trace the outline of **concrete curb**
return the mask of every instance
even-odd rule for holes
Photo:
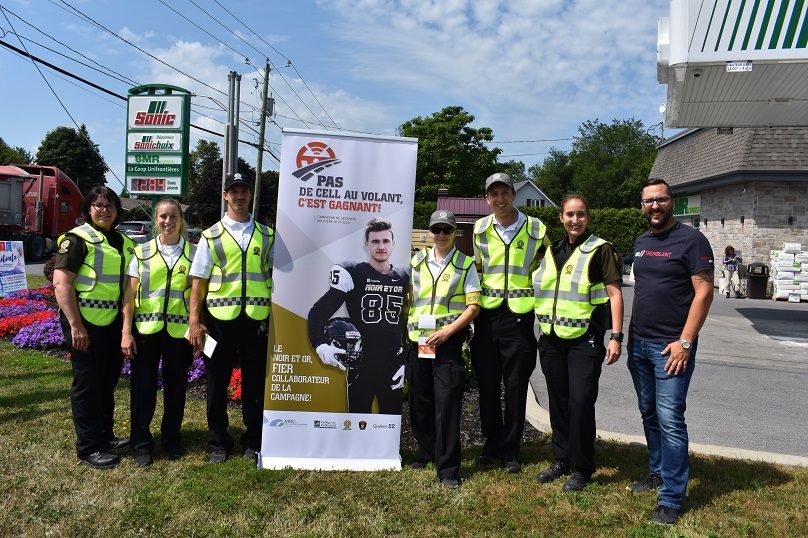
[[[717,456],[735,459],[757,461],[782,465],[808,467],[808,457],[757,451],[713,445],[690,443],[689,450],[694,453],[704,455]],[[533,388],[529,383],[526,411],[526,419],[533,427],[542,432],[548,433],[552,431],[549,416],[549,412],[539,405]],[[600,430],[595,431],[599,438],[629,444],[635,444],[646,445],[645,436],[630,435]]]

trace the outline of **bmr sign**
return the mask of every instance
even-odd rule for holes
[[[167,195],[180,196],[185,195],[189,164],[190,92],[174,86],[162,85],[146,85],[129,89],[127,112],[126,184],[127,190],[134,195]]]

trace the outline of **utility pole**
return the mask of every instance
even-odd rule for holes
[[[223,192],[226,178],[229,173],[233,173],[237,170],[238,156],[238,132],[240,92],[240,85],[241,75],[234,71],[231,71],[228,76],[229,85],[227,115],[227,122],[225,126],[224,148],[223,155],[222,190]],[[226,202],[222,197],[221,206],[221,215],[224,216],[226,209]]]
[[[259,214],[260,200],[262,183],[261,178],[265,136],[265,125],[267,114],[268,100],[268,87],[270,67],[268,58],[266,60],[264,74],[262,98],[262,103],[259,128],[258,153],[256,163],[256,175],[253,199],[253,209],[252,213],[254,218],[258,218]]]

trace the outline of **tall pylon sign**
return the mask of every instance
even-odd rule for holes
[[[190,167],[189,146],[190,111],[190,91],[174,86],[153,84],[139,86],[129,89],[127,107],[126,187],[131,195],[183,196],[186,192]]]

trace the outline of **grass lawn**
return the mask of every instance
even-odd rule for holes
[[[114,470],[98,471],[76,463],[69,398],[70,370],[68,362],[34,351],[19,350],[5,341],[0,346],[0,536],[273,536],[296,535],[323,536],[495,536],[807,536],[808,470],[743,461],[693,456],[687,510],[677,526],[663,529],[648,522],[655,503],[655,494],[630,494],[624,487],[647,472],[644,448],[598,442],[597,455],[600,466],[592,484],[580,494],[562,494],[560,482],[540,486],[534,475],[548,464],[552,454],[548,441],[528,443],[523,450],[524,473],[510,476],[498,468],[477,468],[473,463],[480,447],[464,450],[463,486],[450,492],[435,481],[434,470],[360,473],[356,472],[260,471],[244,459],[234,458],[221,465],[207,464],[204,401],[194,398],[188,400],[184,432],[188,455],[179,461],[168,461],[158,451],[154,465],[140,469],[129,456]],[[122,379],[117,395],[116,428],[121,436],[128,430],[128,383]],[[240,424],[240,410],[231,408],[231,424]]]

